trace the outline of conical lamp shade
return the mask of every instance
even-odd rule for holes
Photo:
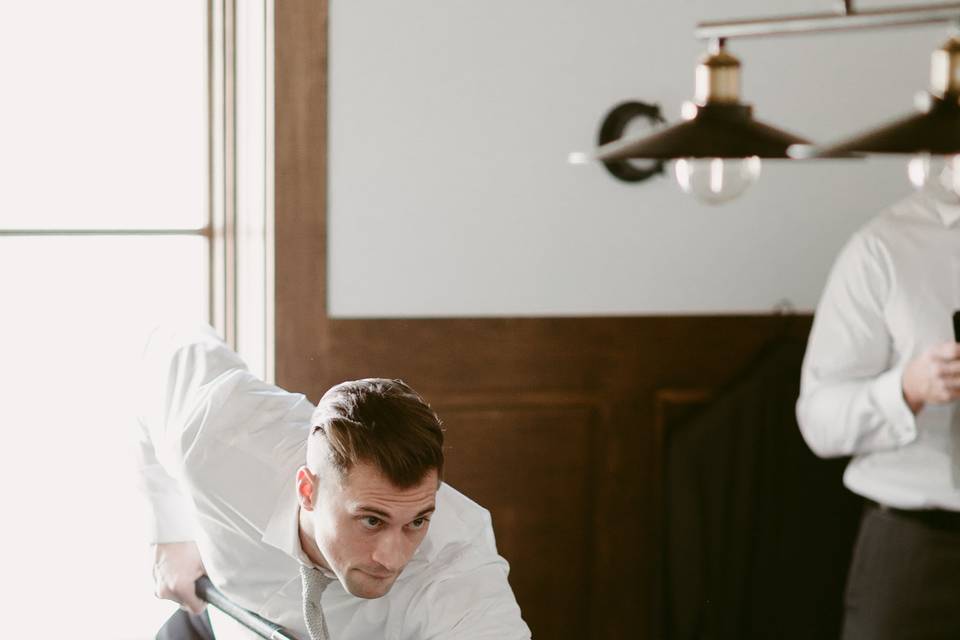
[[[787,148],[795,144],[810,144],[804,139],[753,119],[751,106],[742,104],[708,104],[704,105],[687,105],[696,109],[695,114],[689,119],[650,136],[638,139],[616,140],[597,148],[595,159],[602,161],[619,161],[633,158],[642,159],[703,158],[743,158],[755,156],[762,158],[788,158]]]
[[[812,157],[827,158],[842,156],[849,153],[906,154],[928,153],[933,154],[960,154],[960,105],[954,100],[945,100],[931,96],[929,107],[923,112],[907,116],[834,145],[815,150]]]

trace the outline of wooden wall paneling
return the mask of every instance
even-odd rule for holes
[[[598,443],[603,442],[603,411],[596,399],[560,393],[546,393],[531,395],[494,393],[443,397],[435,407],[447,425],[447,481],[459,488],[490,510],[496,530],[499,551],[512,562],[510,580],[519,602],[539,600],[542,605],[526,613],[527,623],[545,638],[563,637],[572,633],[588,638],[591,602],[583,587],[594,582],[593,570],[596,492],[599,486],[594,477],[599,456]],[[556,616],[557,611],[571,612],[569,617]],[[555,585],[570,585],[568,589],[558,589]]]
[[[654,396],[661,388],[715,388],[735,374],[768,340],[785,332],[804,337],[810,318],[788,322],[773,316],[601,318],[333,319],[326,315],[326,55],[327,2],[320,0],[286,0],[275,4],[276,81],[276,382],[317,400],[327,387],[342,380],[372,376],[400,377],[412,385],[434,405],[447,424],[450,449],[447,476],[453,485],[491,510],[503,555],[510,561],[518,600],[537,638],[650,638],[657,630],[658,445]]]

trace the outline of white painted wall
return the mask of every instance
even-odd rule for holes
[[[693,38],[694,24],[703,20],[829,11],[832,1],[743,0],[719,2],[704,0],[331,0],[330,9],[329,309],[338,317],[489,316],[766,312],[784,298],[800,309],[813,309],[831,262],[848,235],[876,211],[909,192],[904,160],[802,164],[766,162],[760,181],[736,202],[719,208],[701,205],[680,192],[672,178],[632,185],[616,182],[600,165],[569,166],[567,153],[592,148],[601,117],[615,104],[629,97],[659,103],[668,119],[677,120],[681,103],[692,97],[694,65],[704,46]],[[946,27],[935,27],[731,41],[730,49],[743,63],[745,100],[754,104],[756,117],[818,141],[832,141],[911,110],[913,95],[927,86],[929,52],[946,38]],[[859,2],[861,8],[895,4]]]

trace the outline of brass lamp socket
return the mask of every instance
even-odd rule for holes
[[[723,49],[722,45],[714,45],[711,51],[700,59],[696,68],[695,79],[695,102],[702,106],[709,104],[735,104],[739,102],[740,96],[740,61]]]
[[[943,46],[932,53],[931,60],[931,94],[943,99],[950,97],[956,99],[960,98],[960,38],[953,36]]]

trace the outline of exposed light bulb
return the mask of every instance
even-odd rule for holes
[[[746,158],[681,158],[675,162],[675,172],[677,181],[683,191],[708,204],[720,204],[736,198],[758,179],[761,171],[761,162],[759,157],[754,156]]]
[[[915,156],[908,162],[908,175],[911,182],[916,189],[923,190],[936,200],[949,204],[960,204],[960,155],[932,155],[928,153],[923,153]]]

